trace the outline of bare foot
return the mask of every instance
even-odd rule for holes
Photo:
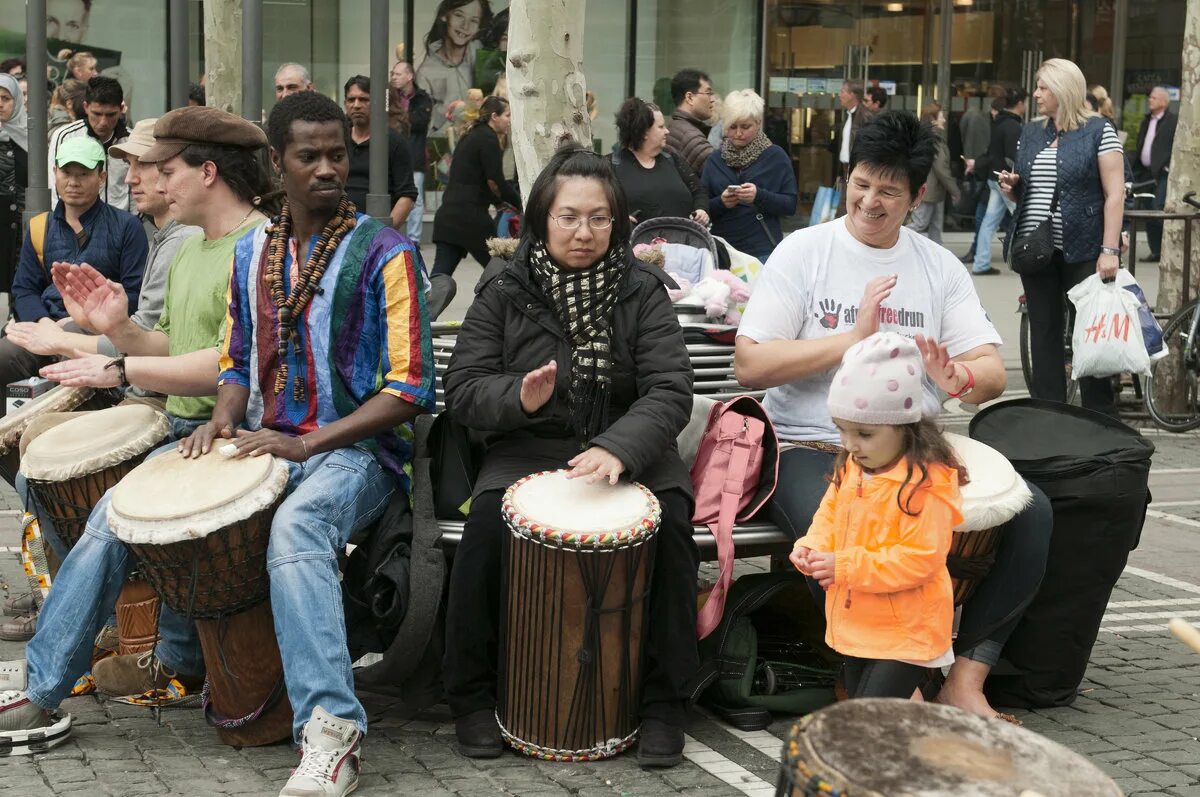
[[[957,658],[934,702],[949,705],[989,719],[995,718],[998,713],[987,700],[982,691],[984,681],[990,671],[990,666],[970,659]]]

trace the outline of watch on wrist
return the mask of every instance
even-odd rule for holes
[[[1104,254],[1111,255],[1119,257],[1121,253],[1120,247],[1111,247],[1101,245],[1101,253]]]

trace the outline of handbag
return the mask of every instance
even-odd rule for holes
[[[1058,205],[1059,189],[1056,183],[1048,216],[1026,234],[1015,236],[1010,249],[1009,261],[1013,271],[1020,275],[1031,275],[1041,272],[1050,264],[1055,250],[1053,232],[1053,217]]]
[[[429,445],[431,453],[431,475],[435,517],[442,520],[463,520],[469,513],[470,500],[482,461],[482,451],[472,438],[469,430],[455,419],[449,411],[444,410],[435,417],[429,436]]]

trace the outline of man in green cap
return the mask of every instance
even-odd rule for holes
[[[54,175],[58,201],[52,212],[33,217],[25,234],[11,294],[15,318],[23,322],[36,322],[43,318],[66,322],[69,318],[68,306],[50,277],[53,266],[88,263],[107,278],[120,284],[127,295],[131,311],[136,311],[148,250],[148,242],[143,228],[136,216],[100,201],[100,193],[105,181],[105,153],[100,143],[87,135],[64,140],[56,153]],[[4,338],[0,343],[0,390],[10,383],[36,374],[39,368],[49,362],[48,358],[32,354]],[[0,403],[0,416],[6,411],[5,403]]]

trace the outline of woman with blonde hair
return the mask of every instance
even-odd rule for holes
[[[722,237],[733,247],[765,262],[782,238],[781,218],[795,214],[797,200],[797,186],[791,160],[784,150],[771,142],[762,130],[765,104],[763,98],[751,89],[730,92],[724,102],[725,137],[720,147],[711,153],[703,168],[702,182],[709,195],[709,211],[713,234]]]
[[[1128,135],[1126,131],[1120,129],[1120,125],[1118,121],[1114,104],[1105,87],[1097,83],[1088,87],[1087,100],[1091,108],[1099,114],[1112,122],[1117,131],[1118,138],[1124,148]]]
[[[1049,265],[1033,273],[1021,274],[1030,322],[1033,377],[1030,392],[1034,397],[1065,402],[1066,391],[1064,311],[1071,309],[1065,292],[1094,272],[1106,279],[1114,277],[1120,265],[1121,228],[1124,208],[1124,157],[1113,123],[1087,106],[1087,84],[1079,67],[1069,60],[1056,58],[1045,61],[1038,71],[1035,98],[1040,117],[1024,126],[1018,144],[1015,170],[1001,172],[999,182],[1003,194],[1019,204],[1005,244],[1006,255],[1013,238],[1030,234],[1048,217],[1051,221],[1054,255]],[[1115,416],[1114,397],[1110,379],[1085,377],[1079,382],[1084,407]]]
[[[86,83],[91,78],[99,74],[97,67],[98,61],[92,53],[87,51],[81,51],[70,56],[66,61],[66,68],[69,77]]]

